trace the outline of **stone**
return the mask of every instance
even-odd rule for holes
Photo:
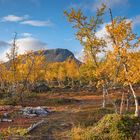
[[[32,92],[38,92],[36,93],[46,92],[50,91],[50,89],[47,85],[43,83],[38,83],[40,84],[36,84],[32,89]]]
[[[23,115],[31,117],[40,116],[44,116],[48,115],[49,111],[45,109],[42,107],[27,107],[21,110],[23,114]]]

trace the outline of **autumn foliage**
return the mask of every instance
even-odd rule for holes
[[[65,11],[64,13],[67,18],[68,22],[72,23],[73,26],[76,30],[76,39],[80,42],[83,47],[84,51],[84,60],[81,64],[77,64],[74,59],[69,58],[63,62],[48,63],[45,58],[42,51],[38,51],[38,55],[33,52],[27,52],[22,55],[18,55],[17,51],[18,49],[16,42],[16,35],[11,46],[11,51],[7,56],[10,60],[6,63],[1,62],[0,67],[0,82],[1,90],[5,93],[15,94],[19,95],[21,103],[22,105],[24,102],[24,92],[29,90],[39,82],[44,82],[51,87],[56,86],[62,88],[68,87],[72,88],[77,87],[79,88],[84,87],[94,87],[98,89],[102,89],[103,95],[103,102],[102,107],[105,108],[106,106],[106,99],[109,98],[109,90],[118,87],[122,89],[128,89],[128,90],[134,98],[136,108],[135,115],[139,117],[138,100],[133,86],[140,83],[140,51],[136,48],[138,48],[140,43],[140,39],[137,35],[133,33],[132,26],[132,22],[124,18],[118,17],[113,18],[110,10],[111,21],[106,25],[107,39],[102,38],[97,35],[97,33],[100,28],[104,23],[103,18],[105,12],[106,6],[103,4],[97,11],[95,15],[91,17],[87,17],[79,10],[77,11],[72,8],[70,12]],[[111,101],[114,107],[116,108],[115,102]],[[110,48],[108,51],[108,42],[109,41]],[[104,54],[101,59],[100,54]]]

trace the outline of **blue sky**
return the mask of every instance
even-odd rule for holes
[[[77,55],[81,52],[82,48],[79,43],[75,38],[75,31],[69,23],[67,23],[66,19],[63,14],[63,11],[69,9],[73,7],[76,9],[81,8],[85,15],[90,16],[95,15],[95,10],[102,2],[106,3],[108,7],[111,7],[113,12],[113,16],[124,16],[134,21],[134,25],[133,28],[136,33],[140,35],[140,7],[139,9],[140,4],[140,0],[0,0],[0,55],[1,53],[0,59],[2,59],[5,53],[9,48],[8,44],[13,37],[13,33],[16,32],[18,33],[18,37],[19,43],[20,53],[24,51],[25,49],[29,50],[31,49],[36,50],[42,48],[48,48],[46,49],[55,48],[65,48],[70,50]],[[109,22],[109,14],[107,11],[104,19],[106,24]]]

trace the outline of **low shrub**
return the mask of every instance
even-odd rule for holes
[[[6,128],[0,131],[0,139],[6,139],[4,138],[11,139],[13,137],[19,136],[23,136],[27,134],[27,130],[23,128],[18,128],[20,127],[16,128],[14,128],[8,127],[10,128]]]
[[[12,97],[8,97],[0,100],[0,105],[13,105],[14,106],[18,104],[19,102],[19,97],[15,95]]]
[[[26,99],[30,99],[35,98],[37,97],[37,93],[33,92],[26,92],[24,95],[25,100]]]
[[[98,122],[101,118],[107,114],[111,114],[115,112],[114,111],[110,109],[105,108],[107,109],[99,108],[101,109],[93,110],[92,113],[90,109],[89,113],[87,110],[86,112],[84,111],[78,112],[75,117],[77,121],[76,123],[79,127],[79,125],[83,127],[93,126],[94,124]]]
[[[75,99],[61,98],[51,98],[46,100],[46,105],[61,105],[72,104],[77,102],[80,101]]]
[[[109,115],[105,115],[96,125],[97,126],[91,126],[86,128],[84,127],[74,127],[71,131],[71,135],[73,140],[74,140],[77,138],[79,138],[81,140],[128,140],[139,139],[140,137],[140,118],[139,118],[132,116],[122,116],[115,114],[107,114]]]

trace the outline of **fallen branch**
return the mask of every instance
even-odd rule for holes
[[[45,120],[42,120],[38,122],[34,124],[33,124],[28,128],[27,129],[27,133],[29,133],[33,130],[38,126],[42,124],[44,121]]]

